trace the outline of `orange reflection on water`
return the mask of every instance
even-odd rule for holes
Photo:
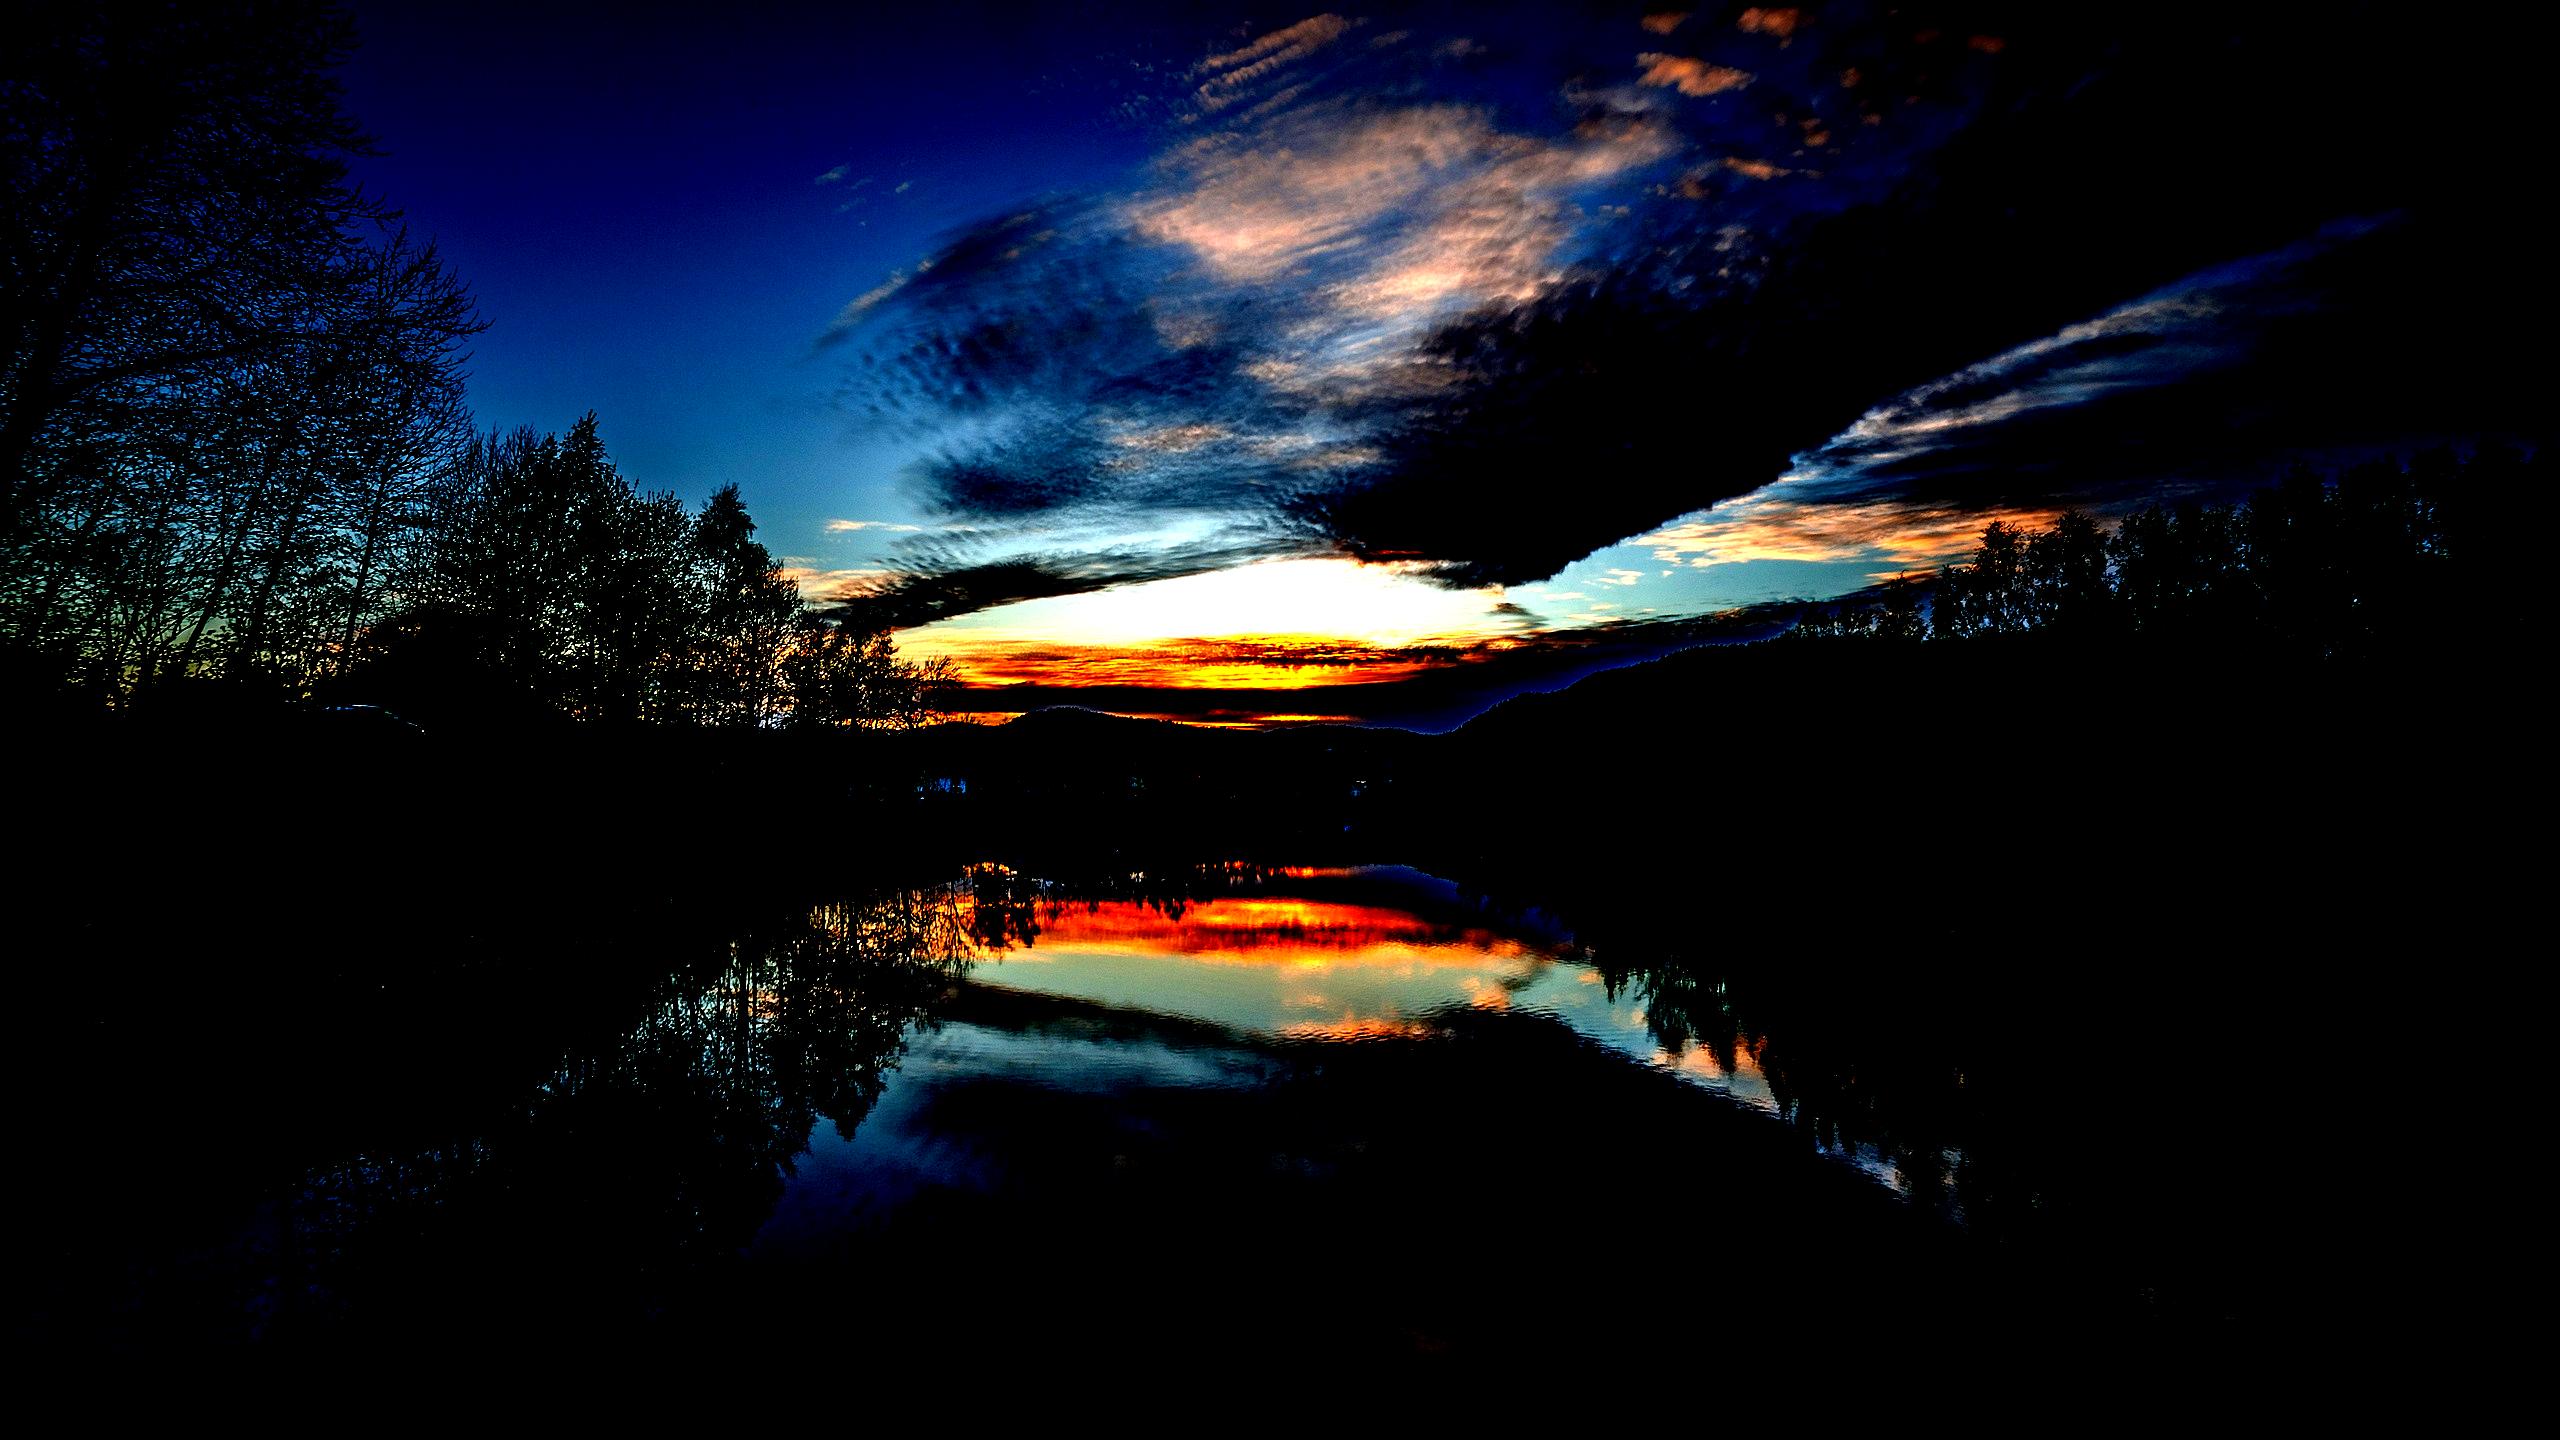
[[[1167,721],[1201,728],[1251,730],[1297,725],[1328,724],[1357,724],[1360,717],[1347,714],[1336,714],[1221,710],[1202,715],[1167,713],[1127,712],[1127,718]]]
[[[1757,1055],[1749,1045],[1735,1045],[1733,1052],[1733,1065],[1729,1070],[1705,1044],[1691,1044],[1675,1054],[1667,1050],[1656,1049],[1650,1061],[1657,1066],[1717,1081],[1761,1080],[1761,1072]]]
[[[1330,1041],[1353,1041],[1420,1037],[1431,1033],[1433,1027],[1422,1021],[1385,1018],[1369,1018],[1347,1015],[1337,1020],[1297,1022],[1283,1027],[1280,1033],[1292,1039],[1312,1039]]]
[[[1044,921],[1039,946],[1108,953],[1176,955],[1218,963],[1266,966],[1422,966],[1477,969],[1490,960],[1525,958],[1535,953],[1519,941],[1492,931],[1439,925],[1399,909],[1293,898],[1218,898],[1190,904],[1177,917],[1142,903],[1118,901],[1069,906]]]
[[[1426,1034],[1433,1016],[1458,1008],[1501,1009],[1553,962],[1551,951],[1499,932],[1386,906],[1289,897],[1229,896],[1161,908],[1127,900],[1044,908],[1028,947],[1002,951],[976,973],[980,983],[1022,988],[1110,1005],[1176,1013],[1257,1032],[1305,1039],[1368,1040]]]

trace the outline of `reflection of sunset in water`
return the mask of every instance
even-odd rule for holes
[[[1416,1037],[1432,1031],[1436,1017],[1458,1010],[1531,1012],[1559,1020],[1587,1039],[1767,1111],[1776,1108],[1752,1055],[1740,1052],[1729,1070],[1703,1045],[1670,1053],[1648,1029],[1641,1000],[1609,993],[1599,974],[1569,957],[1567,947],[1498,930],[1444,904],[1408,908],[1369,890],[1363,903],[1266,893],[1223,896],[1163,907],[1123,899],[1036,905],[1037,932],[1031,943],[986,954],[975,974],[979,983],[1212,1022],[1243,1031],[1297,1040],[1357,1042]],[[1262,872],[1265,882],[1291,888],[1378,881],[1384,874],[1353,867],[1302,867]]]
[[[1451,882],[1398,866],[1273,866],[1233,861],[1155,880],[1187,898],[1093,900],[1000,863],[975,866],[947,895],[978,948],[966,985],[1078,1003],[1065,1006],[999,1004],[916,1030],[866,1120],[851,1133],[821,1129],[796,1163],[790,1214],[822,1227],[861,1205],[893,1204],[922,1185],[981,1184],[996,1161],[950,1142],[936,1127],[934,1106],[956,1086],[1027,1085],[1078,1096],[1157,1090],[1222,1090],[1268,1086],[1329,1046],[1393,1047],[1458,1033],[1499,1042],[1554,1023],[1592,1047],[1773,1116],[1784,1115],[1754,1043],[1673,1045],[1649,1028],[1646,993],[1611,986],[1565,935],[1492,920]],[[1904,1183],[1880,1150],[1835,1151],[1891,1187]]]
[[[1034,943],[991,956],[978,973],[985,982],[1115,1005],[1187,1015],[1253,1031],[1309,1039],[1378,1039],[1421,1033],[1426,1015],[1453,1006],[1504,1007],[1554,965],[1546,950],[1493,929],[1438,921],[1399,907],[1264,895],[1214,898],[1167,909],[1130,901],[1078,902],[1041,910]]]
[[[1516,960],[1534,953],[1519,941],[1490,930],[1439,925],[1404,910],[1386,907],[1288,898],[1217,898],[1184,906],[1178,918],[1142,903],[1120,901],[1071,904],[1044,916],[1036,949],[1175,956],[1220,963],[1321,968],[1328,966],[1478,968],[1488,959]]]

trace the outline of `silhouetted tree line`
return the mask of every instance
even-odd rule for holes
[[[2464,459],[2440,448],[2407,464],[2377,459],[2327,479],[2299,464],[2280,482],[2232,504],[2156,503],[2125,516],[2111,534],[2085,512],[2068,511],[2043,531],[1991,522],[1969,560],[1923,580],[1893,581],[1877,595],[1808,613],[1789,638],[1919,642],[2040,634],[2077,639],[2135,637],[2233,645],[2263,644],[2323,658],[2366,654],[2488,619],[2499,553],[2510,541],[2497,530],[2520,520],[2548,466],[2493,444]]]
[[[410,495],[462,428],[462,342],[482,327],[460,282],[346,171],[367,145],[326,76],[353,42],[346,18],[317,7],[281,4],[244,12],[62,4],[15,19],[0,84],[1,322],[8,336],[0,397],[0,611],[14,644],[89,685],[121,691],[168,674],[270,674],[303,682],[385,606],[385,565]]]
[[[590,417],[565,437],[476,435],[464,405],[466,342],[484,327],[462,282],[347,170],[371,143],[341,108],[331,72],[354,44],[348,18],[323,3],[239,8],[51,4],[15,21],[0,69],[0,322],[0,648],[22,689],[68,688],[110,706],[182,681],[218,681],[255,693],[375,700],[385,688],[435,696],[482,691],[585,718],[721,724],[908,724],[924,717],[935,672],[898,662],[885,634],[859,634],[807,616],[731,487],[691,516],[670,496],[635,494],[611,467]]]
[[[426,688],[453,674],[498,681],[505,694],[534,698],[581,719],[733,726],[852,724],[903,727],[926,723],[947,666],[900,661],[885,633],[856,633],[807,611],[795,584],[759,541],[735,486],[724,487],[693,514],[672,494],[638,494],[612,465],[590,414],[562,438],[524,431],[475,437],[424,484],[394,575],[403,606],[359,639],[348,661],[396,690]]]

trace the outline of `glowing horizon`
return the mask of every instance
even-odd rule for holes
[[[1338,557],[1271,559],[1197,574],[1001,605],[897,632],[901,651],[916,659],[948,658],[964,685],[1283,691],[1396,682],[1507,651],[1632,622],[1691,619],[1775,602],[1821,599],[1962,558],[1992,518],[2030,529],[2052,523],[2059,510],[2017,507],[1978,512],[1886,501],[1848,507],[1799,497],[1811,477],[1795,475],[1738,500],[1692,513],[1603,549],[1536,584],[1453,589],[1432,583],[1410,562],[1373,563]]]
[[[1198,689],[1283,689],[1405,678],[1433,667],[1432,659],[1398,657],[1413,650],[1497,645],[1518,630],[1497,588],[1449,591],[1396,568],[1343,559],[1282,559],[1073,595],[1026,601],[899,632],[898,645],[913,658],[948,658],[965,682],[974,684],[1059,683]]]

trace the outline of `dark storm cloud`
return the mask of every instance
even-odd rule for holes
[[[2124,492],[2207,455],[2471,423],[2531,401],[2483,345],[2500,323],[2546,329],[2550,292],[2494,212],[2516,185],[2526,97],[2463,35],[2353,8],[2204,17],[2139,10],[1829,7],[1780,36],[1707,11],[1665,37],[1586,26],[1541,47],[1488,19],[1465,68],[1395,69],[1395,54],[1438,55],[1421,35],[1374,48],[1327,24],[1259,54],[1291,58],[1251,77],[1276,110],[1183,133],[1136,193],[1035,207],[955,237],[929,267],[847,310],[868,348],[854,390],[877,413],[936,438],[915,479],[946,514],[1143,532],[1152,518],[1211,515],[1261,553],[1331,553],[1410,564],[1446,585],[1522,584],[1686,512],[1758,489],[1883,406],[1897,442],[1825,451],[1841,494],[1894,485],[1957,506]],[[2144,297],[2234,264],[2194,314],[2066,337]],[[1038,561],[1042,585],[1122,584],[1128,566]],[[936,591],[940,615],[1024,588],[1020,579]],[[1291,65],[1321,56],[1340,95],[1294,95]],[[2393,217],[2369,236],[2306,240],[2353,216]]]
[[[1450,584],[1523,583],[1669,516],[1756,489],[1785,471],[1788,456],[1850,426],[1871,403],[2087,318],[2220,258],[2297,238],[2356,206],[2406,200],[2408,210],[2371,258],[2311,257],[2283,284],[2229,286],[2226,309],[2176,336],[2093,337],[2054,363],[2098,367],[2112,348],[2119,373],[2073,401],[1971,426],[1972,455],[1939,454],[1867,478],[1921,480],[1985,508],[2013,498],[2020,465],[2039,466],[2038,494],[2066,496],[2090,479],[2139,484],[2246,431],[2253,442],[2315,444],[2331,429],[2379,438],[2443,420],[2519,414],[2511,349],[2488,341],[2520,312],[2547,324],[2550,293],[2508,237],[2535,233],[2521,226],[2483,231],[2456,175],[2376,162],[2407,149],[2372,108],[2315,103],[2351,98],[2354,69],[2289,36],[2286,44],[2140,56],[2026,81],[1932,158],[1926,172],[1874,203],[1799,220],[1741,257],[1702,243],[1660,264],[1626,266],[1523,307],[1475,316],[1435,337],[1429,356],[1450,373],[1430,402],[1391,418],[1376,475],[1319,498],[1324,525],[1352,554],[1435,559]],[[2284,175],[2231,160],[2242,149],[2283,157]]]
[[[999,605],[1182,577],[1307,551],[1284,540],[1260,541],[1244,539],[1169,547],[1106,547],[972,560],[958,547],[912,551],[895,562],[893,575],[825,607],[830,615],[863,630],[923,625]]]
[[[2414,216],[2335,224],[2314,240],[2190,277],[2133,303],[1875,407],[1845,434],[1802,459],[1785,493],[1796,502],[1862,504],[1885,495],[1918,509],[1960,502],[1986,507],[2131,506],[2166,490],[2222,491],[2263,483],[2289,461],[2492,436],[2526,440],[2544,410],[2547,381],[2517,357],[2549,323],[2548,307],[2515,290],[2515,276],[2532,272],[2537,235],[2524,227],[2491,233]]]

